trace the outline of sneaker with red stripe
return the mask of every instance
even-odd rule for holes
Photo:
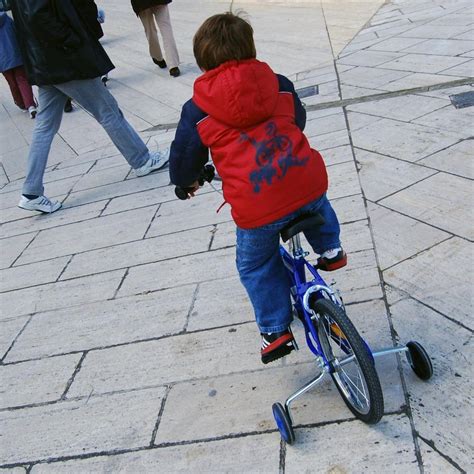
[[[281,332],[271,333],[261,333],[262,338],[261,355],[262,362],[265,364],[271,362],[287,355],[294,350],[294,345],[293,343],[294,339],[292,334],[289,329],[287,329]]]

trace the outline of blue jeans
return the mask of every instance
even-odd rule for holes
[[[293,219],[304,213],[317,211],[324,217],[325,221],[323,225],[304,231],[304,235],[316,253],[321,254],[327,250],[340,247],[340,229],[336,214],[325,195],[281,219],[267,225],[251,229],[242,229],[237,226],[237,240],[236,261],[240,279],[246,290],[254,309],[257,324],[261,332],[279,332],[288,328],[292,320],[292,309],[290,295],[290,282],[279,252],[279,231]]]
[[[138,168],[145,164],[149,157],[149,153],[145,144],[124,117],[115,99],[103,84],[99,78],[93,79],[77,80],[55,85],[39,86],[39,111],[35,120],[35,126],[29,151],[26,179],[23,186],[23,194],[42,195],[44,191],[43,178],[52,141],[61,124],[64,106],[68,97],[70,97],[85,109],[90,112],[105,130],[115,145],[125,158],[132,168]]]

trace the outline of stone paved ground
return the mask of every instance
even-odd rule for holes
[[[207,185],[193,201],[177,202],[166,171],[136,179],[107,138],[81,108],[66,116],[52,153],[46,178],[48,195],[64,200],[64,209],[51,216],[35,216],[16,208],[32,123],[12,106],[4,82],[0,88],[2,126],[0,131],[3,171],[1,195],[0,440],[0,472],[331,472],[417,472],[444,473],[472,471],[472,265],[473,107],[455,109],[449,96],[473,91],[474,17],[470,1],[394,0],[381,6],[376,2],[243,4],[255,27],[259,55],[294,80],[298,88],[319,84],[319,95],[304,99],[308,112],[307,134],[326,159],[331,180],[330,196],[342,223],[342,235],[351,265],[334,274],[352,319],[373,346],[387,346],[398,340],[420,339],[432,355],[435,377],[425,384],[416,378],[404,362],[392,357],[376,361],[385,394],[386,415],[378,425],[369,427],[353,419],[329,381],[295,402],[296,445],[284,446],[272,420],[271,407],[310,377],[314,370],[306,350],[268,367],[261,367],[257,350],[259,342],[250,306],[238,281],[234,265],[234,228],[227,208],[216,214],[222,196]],[[109,84],[128,117],[151,146],[166,146],[172,139],[181,103],[189,96],[197,70],[192,61],[190,39],[201,19],[228,6],[226,2],[185,0],[173,3],[174,22],[185,74],[173,81],[149,62],[140,28],[126,0],[114,0],[108,10],[105,45],[117,66]]]

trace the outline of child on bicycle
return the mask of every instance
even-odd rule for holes
[[[308,242],[319,255],[318,268],[330,271],[346,266],[347,258],[339,239],[340,227],[335,213],[326,197],[328,182],[325,165],[320,154],[311,148],[303,132],[306,120],[306,113],[290,80],[276,73],[265,63],[257,60],[252,27],[243,19],[231,13],[213,15],[205,21],[195,34],[193,42],[194,54],[198,65],[204,73],[195,81],[193,98],[184,104],[170,155],[170,175],[172,183],[178,186],[193,188],[192,197],[199,186],[197,179],[211,152],[213,161],[221,178],[225,201],[231,205],[233,218],[237,226],[237,267],[241,281],[247,291],[255,312],[256,321],[262,337],[261,357],[264,364],[289,354],[294,349],[292,333],[289,329],[292,318],[289,281],[279,253],[279,231],[292,220],[301,215],[317,212],[323,216],[325,224],[304,232]]]

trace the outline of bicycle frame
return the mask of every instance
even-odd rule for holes
[[[305,328],[306,341],[310,349],[319,360],[322,361],[322,368],[325,372],[329,372],[333,371],[332,366],[325,356],[314,322],[315,315],[313,310],[309,307],[309,298],[314,294],[317,299],[325,297],[324,294],[336,304],[343,307],[342,301],[338,298],[334,292],[325,282],[316,270],[305,258],[309,253],[304,251],[301,245],[301,241],[299,233],[290,239],[290,251],[292,255],[287,251],[283,245],[280,245],[280,254],[291,282],[291,292],[296,310],[299,315],[304,315],[300,318]],[[307,282],[305,269],[307,269],[313,278],[311,281]]]

